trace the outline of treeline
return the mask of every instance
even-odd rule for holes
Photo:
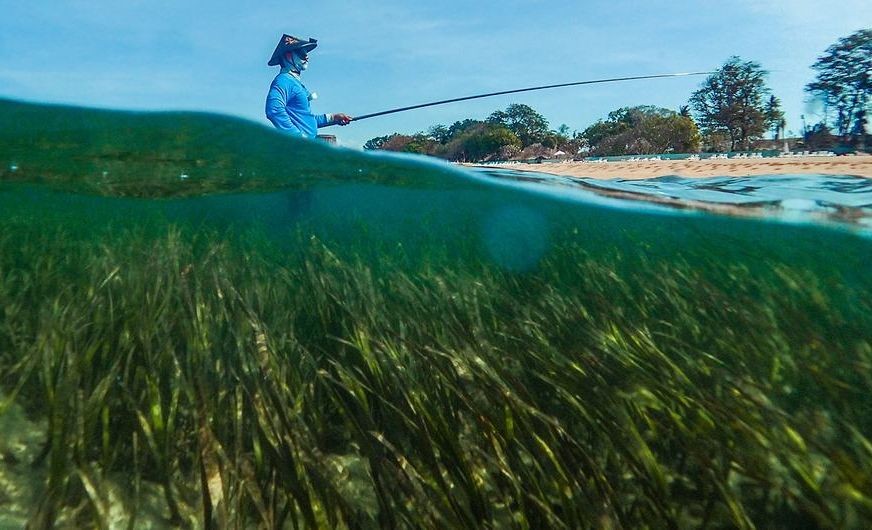
[[[531,107],[521,104],[511,104],[503,111],[495,111],[484,120],[467,119],[456,122],[450,126],[435,125],[426,132],[420,132],[413,135],[394,134],[371,139],[364,144],[364,149],[380,149],[425,154],[451,160],[468,161],[484,160],[492,158],[508,159],[520,155],[524,149],[542,151],[559,149],[577,152],[582,143],[576,135],[570,136],[568,127],[564,125],[557,130],[549,130],[548,121]]]
[[[780,101],[765,84],[767,73],[757,62],[732,57],[689,96],[688,104],[676,110],[644,105],[617,109],[582,131],[571,131],[565,124],[552,131],[547,120],[531,107],[517,103],[493,112],[484,120],[466,119],[447,126],[441,124],[411,135],[397,133],[368,140],[363,148],[424,154],[455,161],[476,161],[536,158],[540,156],[604,156],[708,151],[720,152],[750,149],[769,132],[776,141],[784,136],[786,123]],[[801,131],[805,147],[812,149],[831,148],[838,145],[852,149],[865,149],[867,142],[866,125],[872,93],[872,30],[865,29],[841,39],[830,47],[811,67],[817,71],[817,78],[806,86],[806,91],[824,107],[821,121]]]

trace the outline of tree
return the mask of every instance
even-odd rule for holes
[[[532,144],[541,142],[545,139],[549,132],[548,121],[540,114],[529,106],[522,104],[511,104],[503,111],[495,111],[485,120],[489,123],[503,126],[515,133],[525,147]]]
[[[440,144],[425,134],[420,132],[413,135],[405,135],[397,133],[371,139],[364,144],[364,149],[379,149],[388,151],[414,153],[431,155],[435,154]]]
[[[437,142],[441,144],[445,144],[451,139],[451,134],[449,128],[440,124],[436,124],[438,125],[433,126],[428,130],[428,134],[430,138]]]
[[[466,119],[462,121],[457,121],[448,128],[448,140],[450,140],[457,137],[465,131],[470,128],[483,123],[482,121],[473,119]]]
[[[770,95],[770,98],[766,106],[766,117],[769,128],[774,134],[774,139],[778,139],[782,130],[786,126],[786,122],[783,111],[781,109],[780,101],[774,95]]]
[[[689,152],[698,152],[700,144],[700,136],[697,126],[691,118],[676,114],[664,115],[653,115],[645,117],[637,126],[635,130],[638,131],[637,137],[647,145],[649,150],[647,154],[652,154],[672,152],[684,153]],[[646,154],[640,149],[636,149],[641,154]]]
[[[565,151],[569,151],[573,150],[571,131],[568,125],[563,124],[558,127],[558,129],[547,133],[541,142],[543,146],[554,149],[559,149]]]
[[[502,154],[517,152],[521,146],[521,142],[517,135],[506,127],[498,124],[488,123],[478,123],[466,129],[449,143],[446,155],[450,160],[479,161],[498,157]]]
[[[411,137],[411,138],[402,149],[403,152],[432,155],[435,154],[440,144],[429,136],[423,133],[417,133]]]
[[[367,141],[363,146],[365,150],[373,150],[382,149],[385,144],[393,138],[399,136],[399,133],[394,133],[392,134],[373,138]]]
[[[624,107],[610,112],[606,120],[601,120],[587,128],[581,135],[589,144],[593,153],[600,155],[648,154],[670,152],[694,152],[699,149],[700,137],[697,126],[691,118],[663,108],[651,106]]]
[[[397,152],[405,152],[408,145],[414,140],[413,136],[398,134],[393,134],[388,137],[386,141],[383,142],[379,149]]]
[[[364,145],[365,149],[378,149],[397,152],[415,153],[446,158],[452,160],[476,161],[494,158],[507,158],[520,151],[521,143],[516,134],[504,126],[471,119],[456,122],[450,128],[439,125],[430,128],[427,133],[421,132],[411,135],[395,133],[370,139]],[[445,140],[445,144],[438,141]]]
[[[824,103],[825,115],[831,110],[836,112],[834,125],[838,134],[846,139],[850,136],[861,140],[865,134],[866,121],[872,101],[872,29],[863,29],[843,38],[831,46],[826,51],[811,67],[817,71],[816,80],[806,86],[806,90]]]
[[[835,146],[837,142],[837,140],[832,134],[830,130],[825,123],[821,122],[811,127],[804,135],[804,148],[811,150],[818,150],[829,149]]]
[[[730,150],[749,149],[752,141],[759,138],[781,119],[774,114],[780,105],[777,98],[767,98],[771,92],[765,84],[766,71],[757,63],[752,61],[743,61],[734,55],[720,69],[706,79],[701,88],[694,92],[689,100],[696,113],[697,121],[706,135],[725,134],[730,139]]]

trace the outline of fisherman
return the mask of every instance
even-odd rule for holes
[[[317,46],[317,40],[310,38],[305,40],[284,34],[278,44],[268,64],[270,66],[281,66],[281,71],[272,82],[266,101],[266,116],[276,128],[290,135],[307,138],[316,138],[318,128],[333,125],[346,125],[352,121],[351,117],[343,113],[329,114],[312,114],[309,103],[318,96],[310,91],[301,83],[301,73],[308,68],[308,53]]]

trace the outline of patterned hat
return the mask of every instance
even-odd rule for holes
[[[284,33],[267,65],[272,66],[281,65],[281,60],[285,53],[301,49],[308,53],[317,46],[317,40],[312,38],[306,39],[301,39]]]

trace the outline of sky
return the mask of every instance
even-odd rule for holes
[[[317,95],[312,111],[360,115],[396,107],[487,92],[592,79],[717,69],[732,55],[759,62],[769,73],[767,84],[782,102],[790,131],[800,131],[803,121],[817,123],[820,111],[803,90],[815,76],[810,64],[840,38],[872,25],[872,1],[842,0],[833,4],[810,0],[539,1],[533,0],[403,2],[399,0],[290,2],[260,1],[253,7],[237,1],[91,0],[0,0],[0,97],[124,110],[193,110],[235,115],[269,126],[264,116],[265,95],[278,69],[266,65],[282,33],[319,39],[302,80]],[[400,113],[320,130],[338,136],[340,145],[360,148],[367,139],[396,132],[409,134],[467,118],[482,119],[512,103],[528,104],[542,114],[554,129],[564,124],[579,132],[617,108],[649,104],[678,110],[705,77],[685,77],[565,88],[494,97]]]

